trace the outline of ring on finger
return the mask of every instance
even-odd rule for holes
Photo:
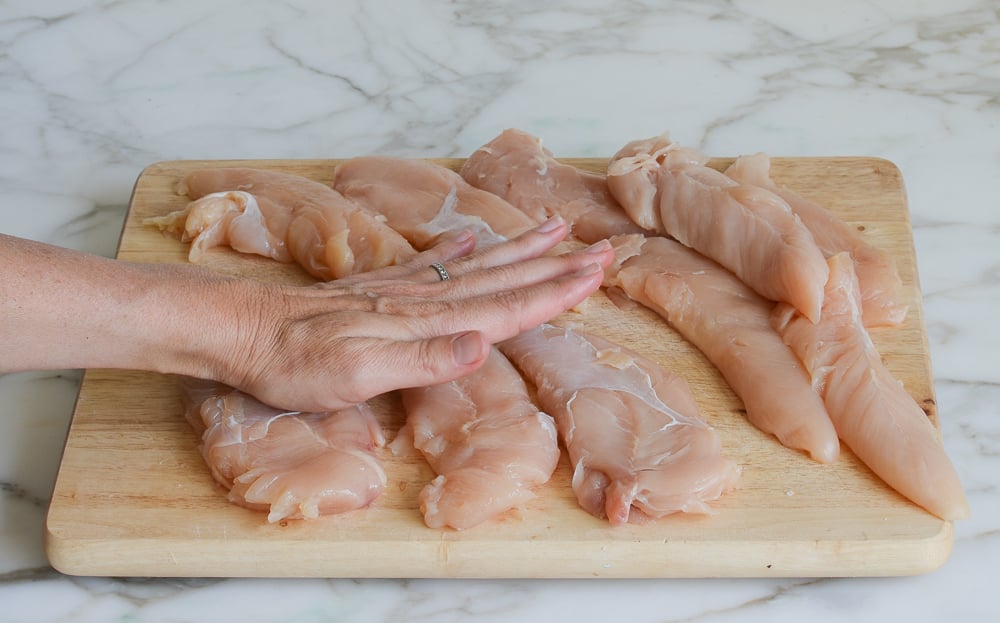
[[[429,265],[437,272],[437,274],[441,281],[446,281],[450,279],[450,275],[446,268],[439,262],[435,262]]]

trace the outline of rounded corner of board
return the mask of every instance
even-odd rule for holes
[[[872,171],[875,175],[902,179],[902,172],[900,168],[895,162],[884,157],[874,156],[864,158],[871,167]]]
[[[73,554],[71,544],[46,524],[45,530],[43,534],[43,548],[45,556],[49,564],[53,569],[62,574],[72,576],[87,575],[77,567]]]
[[[156,175],[166,170],[172,170],[182,161],[170,160],[163,160],[150,163],[144,166],[140,172],[138,178],[146,177],[152,175]]]
[[[919,564],[915,564],[908,575],[924,575],[932,573],[945,566],[952,554],[954,542],[954,524],[950,521],[940,520],[940,530],[923,540],[924,552]]]

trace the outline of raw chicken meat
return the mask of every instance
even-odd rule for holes
[[[484,368],[459,381],[404,392],[410,429],[417,434],[417,446],[440,475],[421,494],[421,504],[428,526],[469,528],[524,502],[533,495],[532,488],[549,480],[558,458],[558,444],[551,418],[533,407],[521,377],[497,351]],[[303,187],[292,187],[292,179],[267,179],[253,170],[213,170],[211,177],[191,173],[186,182],[193,196],[210,186],[226,183],[255,189],[257,202],[266,202],[270,196],[285,195],[285,206],[305,205],[306,214],[284,208],[279,214],[290,215],[285,233],[294,262],[312,261],[312,255],[294,252],[299,236],[312,233],[296,225],[298,219],[322,217],[321,205],[350,206],[350,218],[364,216],[367,223],[387,230],[386,217],[370,212],[331,189],[326,189],[338,200],[320,204],[323,194],[311,182]],[[500,203],[510,216],[509,224],[526,229],[532,226],[529,218],[493,195],[467,187],[460,177],[452,172],[451,184],[432,205],[427,203],[429,224],[421,218],[406,221],[415,214],[409,201],[396,214],[407,233],[427,232],[429,227],[438,227],[433,236],[415,238],[429,246],[441,231],[453,229],[447,221],[454,217],[468,227],[470,217],[459,213],[450,216],[458,192],[478,209],[497,214],[489,205]],[[246,205],[256,207],[255,196],[240,191],[234,198],[224,198],[228,204],[210,211],[224,214],[219,231],[238,220],[231,215],[247,213]],[[205,209],[194,202],[185,215],[184,224],[202,222]],[[228,402],[246,401],[267,412],[267,407],[238,392],[227,395]],[[414,253],[408,242],[393,230],[389,230],[400,240],[393,246]],[[243,504],[239,479],[234,481],[231,498]],[[228,452],[250,452],[244,444],[226,448]],[[392,194],[382,186],[375,194],[379,201]],[[291,456],[298,452],[294,439],[286,440]],[[217,236],[218,244],[232,243],[232,237]],[[343,270],[364,270],[363,266],[344,264]],[[520,452],[512,452],[517,437],[521,438]],[[360,413],[368,413],[368,406],[359,405]],[[300,472],[290,472],[285,478],[296,478]],[[269,461],[279,461],[278,449]],[[295,415],[289,425],[306,416]],[[406,170],[405,161],[393,161]],[[401,187],[404,198],[410,196],[409,191]],[[496,452],[497,445],[503,446],[503,452]],[[234,207],[241,198],[244,205]],[[436,212],[444,205],[443,215]],[[205,454],[211,466],[213,458]],[[504,239],[490,233],[497,241]]]
[[[588,172],[558,161],[537,137],[516,129],[508,129],[472,154],[465,162],[460,171],[463,178],[471,185],[499,196],[524,212],[539,223],[558,213],[570,225],[572,235],[585,243],[593,243],[614,235],[644,232],[628,216],[610,193],[604,175]]]
[[[677,145],[664,136],[629,143],[613,157],[608,169],[608,185],[613,195],[638,225],[670,236],[726,267],[766,299],[789,302],[811,320],[818,320],[828,267],[811,234],[779,196],[763,188],[742,184],[706,165],[708,159],[703,154]]]
[[[193,263],[198,263],[209,249],[218,246],[228,246],[239,252],[268,257],[287,264],[293,260],[287,248],[285,239],[290,213],[265,200],[259,201],[251,194],[241,191],[228,191],[209,194],[189,203],[185,209],[164,216],[145,219],[144,224],[152,225],[180,237],[182,241],[191,243],[188,258]],[[267,208],[266,216],[262,206]]]
[[[770,175],[770,159],[765,153],[739,157],[724,173],[740,183],[759,186],[774,192],[787,202],[793,211],[812,234],[816,243],[827,257],[845,251],[851,253],[862,294],[863,321],[867,327],[900,325],[906,317],[908,306],[901,301],[902,282],[893,258],[886,253],[872,246],[852,227],[823,207],[774,182]]]
[[[606,517],[613,526],[678,512],[712,513],[708,504],[736,485],[739,471],[735,463],[721,455],[721,439],[699,416],[697,406],[686,382],[632,351],[596,336],[546,324],[501,343],[500,348],[535,385],[541,405],[554,416],[573,468],[572,487],[581,506],[596,517]]]
[[[332,413],[285,412],[268,406],[244,393],[219,384],[188,379],[181,386],[188,402],[187,419],[202,436],[202,454],[214,478],[229,490],[229,500],[248,508],[268,510],[269,522],[290,518],[311,518],[365,507],[380,494],[387,480],[373,450],[385,442],[373,414],[366,403]],[[253,253],[284,262],[297,261],[317,278],[328,279],[397,262],[416,253],[407,242],[375,217],[323,185],[303,177],[253,169],[211,169],[190,173],[183,185],[193,199],[183,211],[146,221],[192,242],[189,258],[195,262],[211,246],[228,245],[240,252]]]
[[[589,379],[590,386],[582,389],[580,403],[597,404],[610,398],[602,407],[606,435],[616,431],[618,444],[602,445],[601,422],[590,424],[591,436],[576,436],[565,428],[572,425],[572,419],[555,413],[567,411],[567,405],[558,401],[570,395],[550,394],[544,410],[556,416],[557,429],[564,438],[577,439],[570,454],[577,453],[574,487],[585,509],[599,517],[607,513],[613,523],[627,523],[632,504],[654,518],[674,511],[708,512],[706,502],[719,496],[735,477],[735,466],[719,456],[719,443],[714,433],[699,420],[669,411],[650,412],[656,408],[669,409],[650,387],[637,397],[642,390],[630,386],[628,395],[608,389],[612,367],[583,351],[583,344],[569,354],[552,350],[549,337],[536,329],[514,338],[522,351],[533,347],[538,364],[572,377]],[[413,191],[402,188],[390,188],[378,183],[379,176],[401,180],[407,175],[395,175],[396,160],[363,158],[348,161],[338,167],[334,183],[343,193],[385,216],[388,223],[405,234],[419,249],[441,233],[437,228],[428,233],[422,223],[429,222],[454,230],[468,228],[475,222],[485,222],[485,238],[493,244],[524,231],[509,214],[512,206],[492,195],[489,202],[471,201],[466,209],[452,176],[438,172],[437,176],[417,174],[424,169],[431,175],[436,165],[407,163],[405,168],[414,178],[412,185],[421,189],[415,204],[408,200]],[[678,459],[668,476],[656,476],[660,458],[649,453],[658,450],[686,448],[692,459],[691,463]],[[673,379],[646,360],[617,373],[641,377],[637,382],[651,383],[650,377]],[[698,428],[701,433],[658,434],[647,428],[665,426],[668,413],[684,426],[671,427],[684,430]],[[622,473],[620,463],[633,458],[635,469],[651,469],[645,476]],[[633,453],[632,446],[647,433],[657,442],[641,444],[643,448]],[[602,348],[606,354],[620,348],[604,340]],[[461,390],[451,389],[443,399],[455,401]],[[581,456],[596,456],[597,466],[591,469],[592,461],[578,462]],[[521,371],[538,382],[537,374],[526,373],[521,360],[516,361]],[[498,347],[510,358],[506,341]],[[641,406],[643,397],[657,406]],[[637,417],[632,409],[638,409],[647,417]],[[726,469],[732,470],[732,479],[723,476]],[[595,407],[583,411],[596,414]],[[489,412],[490,419],[502,416]]]
[[[884,365],[862,322],[859,285],[850,256],[845,252],[829,258],[830,274],[820,321],[813,324],[785,303],[774,309],[773,321],[776,328],[808,369],[813,384],[823,397],[831,418],[841,439],[875,474],[904,496],[942,519],[953,520],[968,517],[969,509],[960,480],[942,445],[937,429],[912,397]]]
[[[770,313],[775,305],[754,292],[734,275],[711,260],[675,241],[660,237],[645,238],[637,251],[633,235],[612,239],[620,269],[606,283],[621,289],[627,297],[655,311],[714,364],[743,403],[749,421],[759,429],[775,436],[786,447],[803,450],[819,462],[830,463],[839,456],[839,440],[821,399],[812,386],[806,370],[770,324]]]
[[[533,490],[550,479],[560,455],[552,417],[538,411],[518,373],[495,348],[485,365],[474,373],[456,381],[423,388],[408,389],[401,391],[408,429],[417,448],[438,475],[420,492],[419,499],[425,522],[429,527],[471,528],[523,504],[534,496]],[[420,249],[428,248],[444,232],[470,229],[477,234],[478,244],[487,246],[508,239],[493,228],[516,235],[534,226],[531,220],[498,197],[468,186],[454,171],[433,163],[391,158],[365,157],[342,162],[335,171],[334,186],[346,195],[376,213]]]
[[[194,171],[185,178],[183,191],[194,201],[185,209],[153,223],[172,231],[198,232],[207,237],[204,242],[196,238],[193,244],[203,250],[213,242],[229,244],[235,249],[256,253],[284,261],[294,260],[313,276],[323,280],[329,280],[398,263],[412,257],[414,251],[405,239],[374,215],[323,184],[298,175],[248,168],[219,168]],[[215,193],[222,193],[220,204],[197,201]],[[252,203],[244,198],[249,194],[256,200]],[[218,218],[219,224],[213,225],[212,218]],[[230,191],[242,191],[242,197]],[[192,218],[197,226],[187,224]]]
[[[534,490],[552,477],[560,455],[554,420],[533,405],[521,376],[505,357],[494,349],[483,367],[463,379],[435,386],[402,390],[401,396],[407,416],[406,425],[415,445],[438,475],[420,493],[419,500],[425,523],[430,527],[464,529],[480,524],[524,503],[534,497]]]
[[[321,515],[336,514],[367,507],[386,486],[386,475],[375,454],[375,449],[384,443],[382,432],[371,410],[364,404],[335,412],[321,413],[284,412],[265,405],[246,394],[217,383],[183,378],[181,385],[187,403],[186,418],[201,437],[200,449],[214,479],[229,490],[228,499],[232,502],[252,509],[268,511],[267,520],[272,523],[286,519],[314,519]]]
[[[486,240],[497,242],[495,233],[511,239],[538,225],[534,220],[495,195],[471,186],[451,169],[428,161],[383,157],[358,157],[337,165],[332,186],[346,197],[386,217],[392,227],[419,249],[427,248],[444,232],[471,228],[482,242]]]

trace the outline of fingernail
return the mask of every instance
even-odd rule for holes
[[[586,248],[585,251],[586,253],[595,254],[601,254],[611,248],[610,242],[606,238],[593,244]]]
[[[556,215],[551,217],[536,228],[536,231],[543,233],[548,233],[553,231],[560,227],[564,222],[561,216]]]
[[[452,341],[452,349],[454,360],[461,365],[467,365],[475,363],[483,358],[483,341],[477,332],[466,332],[455,337]]]
[[[455,236],[454,241],[457,243],[464,243],[473,238],[474,238],[474,233],[470,230],[466,229],[461,231]]]

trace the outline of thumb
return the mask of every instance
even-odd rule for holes
[[[436,338],[429,341],[440,340],[442,343],[447,340],[453,367],[456,371],[468,368],[468,372],[460,372],[457,376],[462,376],[478,368],[488,357],[491,346],[483,334],[478,331],[469,331],[465,332]]]
[[[385,342],[379,350],[378,361],[371,366],[374,378],[370,381],[375,385],[373,395],[396,389],[427,386],[448,382],[462,377],[481,367],[490,354],[491,346],[482,333],[474,330],[460,333],[434,337],[422,340]]]

